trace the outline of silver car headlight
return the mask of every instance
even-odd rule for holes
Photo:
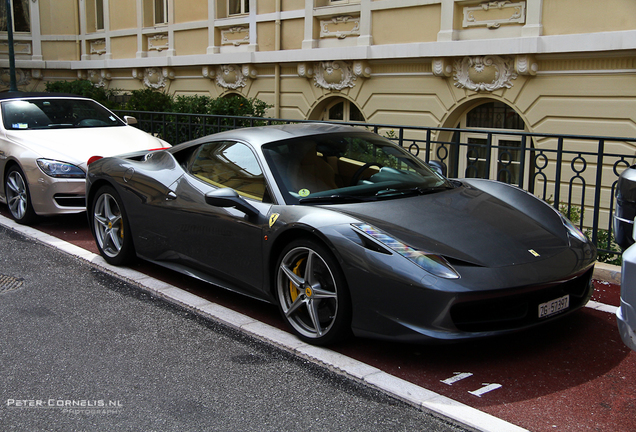
[[[368,224],[362,223],[352,224],[353,227],[377,242],[411,261],[426,271],[438,277],[449,279],[457,279],[461,276],[448,262],[445,258],[439,255],[424,252],[413,248],[378,229]]]
[[[46,159],[37,159],[37,164],[42,171],[49,176],[56,178],[85,178],[85,172],[77,166],[69,163]]]

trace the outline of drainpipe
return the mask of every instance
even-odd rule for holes
[[[275,65],[275,76],[274,91],[275,95],[274,108],[274,118],[280,118],[280,101],[281,97],[280,92],[281,68],[280,64],[278,61]],[[275,22],[275,51],[280,51],[281,47],[281,21],[280,17],[281,9],[281,0],[276,0],[276,8],[277,18]]]
[[[7,31],[8,33],[9,54],[10,72],[10,91],[14,92],[18,90],[17,87],[15,65],[14,43],[13,40],[13,28],[11,10],[11,5],[10,0],[5,0],[6,6]]]

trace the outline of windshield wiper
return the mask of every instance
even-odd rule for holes
[[[69,128],[74,126],[74,125],[70,123],[64,124],[65,123],[60,123],[58,124],[50,124],[47,126],[49,129],[64,128]]]
[[[334,194],[332,195],[325,195],[313,197],[299,198],[299,204],[323,203],[353,203],[362,202],[373,201],[376,199],[373,197],[365,197],[357,195],[344,195]]]
[[[401,196],[421,195],[425,195],[439,192],[447,190],[453,187],[446,185],[440,185],[442,186],[426,187],[416,187],[400,189],[391,189],[378,191],[375,195],[379,198]]]

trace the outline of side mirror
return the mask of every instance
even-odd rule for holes
[[[233,207],[244,213],[249,217],[258,215],[259,211],[238,194],[234,189],[228,188],[221,188],[205,194],[205,199],[206,203],[213,206],[224,208]]]
[[[446,177],[447,173],[447,169],[446,164],[440,161],[434,160],[428,161],[428,165],[435,171],[445,177]]]
[[[125,121],[127,125],[134,125],[138,123],[137,119],[135,117],[131,116],[124,116],[124,121]]]

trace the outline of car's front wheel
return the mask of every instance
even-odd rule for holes
[[[345,279],[337,262],[331,253],[319,243],[309,240],[298,240],[288,245],[283,251],[278,261],[276,277],[276,293],[281,313],[294,332],[304,341],[318,345],[324,345],[341,340],[350,335],[351,317],[351,303]]]
[[[32,223],[36,220],[37,216],[33,209],[29,189],[25,175],[20,168],[14,165],[8,169],[5,179],[5,194],[8,207],[11,215],[14,220],[21,224],[28,224]]]
[[[113,265],[123,265],[131,263],[135,256],[131,233],[123,204],[118,194],[115,189],[109,186],[103,186],[98,190],[93,201],[91,210],[93,230],[97,245],[101,255],[107,262]]]

